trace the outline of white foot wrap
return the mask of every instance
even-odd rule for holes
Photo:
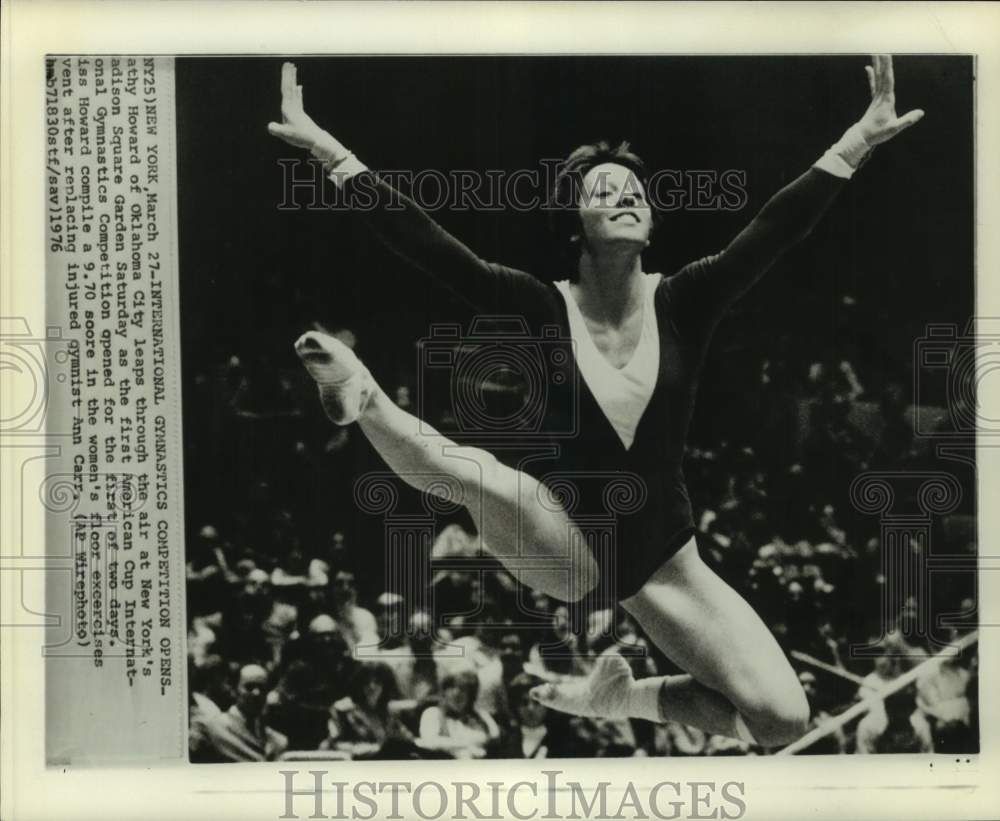
[[[306,332],[295,342],[295,349],[310,375],[318,385],[321,402],[327,415],[335,424],[345,425],[357,420],[373,394],[373,381],[368,371],[349,347],[334,337],[317,332]]]
[[[635,683],[631,668],[628,663],[615,648],[608,648],[598,659],[594,668],[588,676],[568,679],[557,683],[540,685],[531,691],[532,697],[546,706],[559,711],[581,716],[620,719],[629,717],[629,694]]]

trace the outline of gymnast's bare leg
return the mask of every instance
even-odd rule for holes
[[[616,651],[604,654],[591,677],[540,688],[534,695],[548,705],[567,712],[611,718],[634,717],[657,721],[672,719],[716,733],[764,744],[777,744],[799,735],[808,713],[800,687],[780,648],[752,608],[705,565],[691,542],[674,556],[634,595],[622,603],[658,647],[691,675],[634,680],[629,665]],[[311,331],[296,341],[297,353],[317,383],[325,413],[338,425],[355,421],[392,470],[417,490],[454,497],[460,493],[490,551],[523,583],[563,601],[579,599],[596,585],[598,570],[573,522],[555,506],[539,504],[544,489],[534,478],[503,465],[485,450],[457,445],[390,401],[349,347],[334,338]],[[561,570],[525,569],[518,560],[550,558]]]
[[[535,478],[504,465],[486,450],[458,445],[391,402],[350,348],[331,336],[309,331],[296,342],[296,351],[318,385],[322,404],[327,414],[337,425],[357,421],[368,440],[397,475],[416,489],[455,500],[460,499],[473,518],[484,546],[522,583],[562,601],[577,601],[597,585],[598,567],[577,528],[555,503],[542,504],[546,490]],[[528,562],[547,559],[546,567],[533,567]]]

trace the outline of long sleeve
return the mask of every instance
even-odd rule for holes
[[[688,315],[694,321],[703,320],[711,324],[767,271],[783,253],[809,235],[845,183],[845,179],[815,168],[811,168],[775,194],[746,228],[739,233],[721,253],[692,262],[664,283],[676,298],[683,300]]]
[[[349,202],[380,240],[397,254],[431,277],[447,287],[476,310],[500,313],[515,312],[531,305],[532,299],[546,292],[545,286],[530,274],[483,260],[440,226],[414,201],[379,178],[372,171],[365,171],[351,177],[343,186]]]

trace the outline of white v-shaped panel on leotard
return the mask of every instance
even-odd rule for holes
[[[566,279],[554,283],[566,302],[571,337],[574,342],[577,365],[583,378],[604,414],[627,449],[631,447],[640,420],[650,400],[656,384],[659,367],[659,337],[654,301],[655,290],[661,279],[661,274],[645,274],[643,280],[644,288],[643,317],[640,338],[632,357],[624,367],[616,368],[607,360],[594,343],[582,314],[570,290],[570,283]]]

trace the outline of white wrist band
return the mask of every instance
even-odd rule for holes
[[[858,124],[853,124],[836,143],[830,147],[813,166],[841,178],[850,179],[867,157],[872,147],[865,139]]]
[[[325,163],[324,168],[326,172],[326,176],[339,187],[343,186],[347,180],[356,175],[368,170],[368,167],[353,154],[353,152],[349,152],[347,156],[334,164]]]
[[[350,151],[346,149],[330,135],[324,132],[323,137],[313,144],[310,150],[313,156],[322,161],[325,175],[340,187],[348,179],[368,168]]]

